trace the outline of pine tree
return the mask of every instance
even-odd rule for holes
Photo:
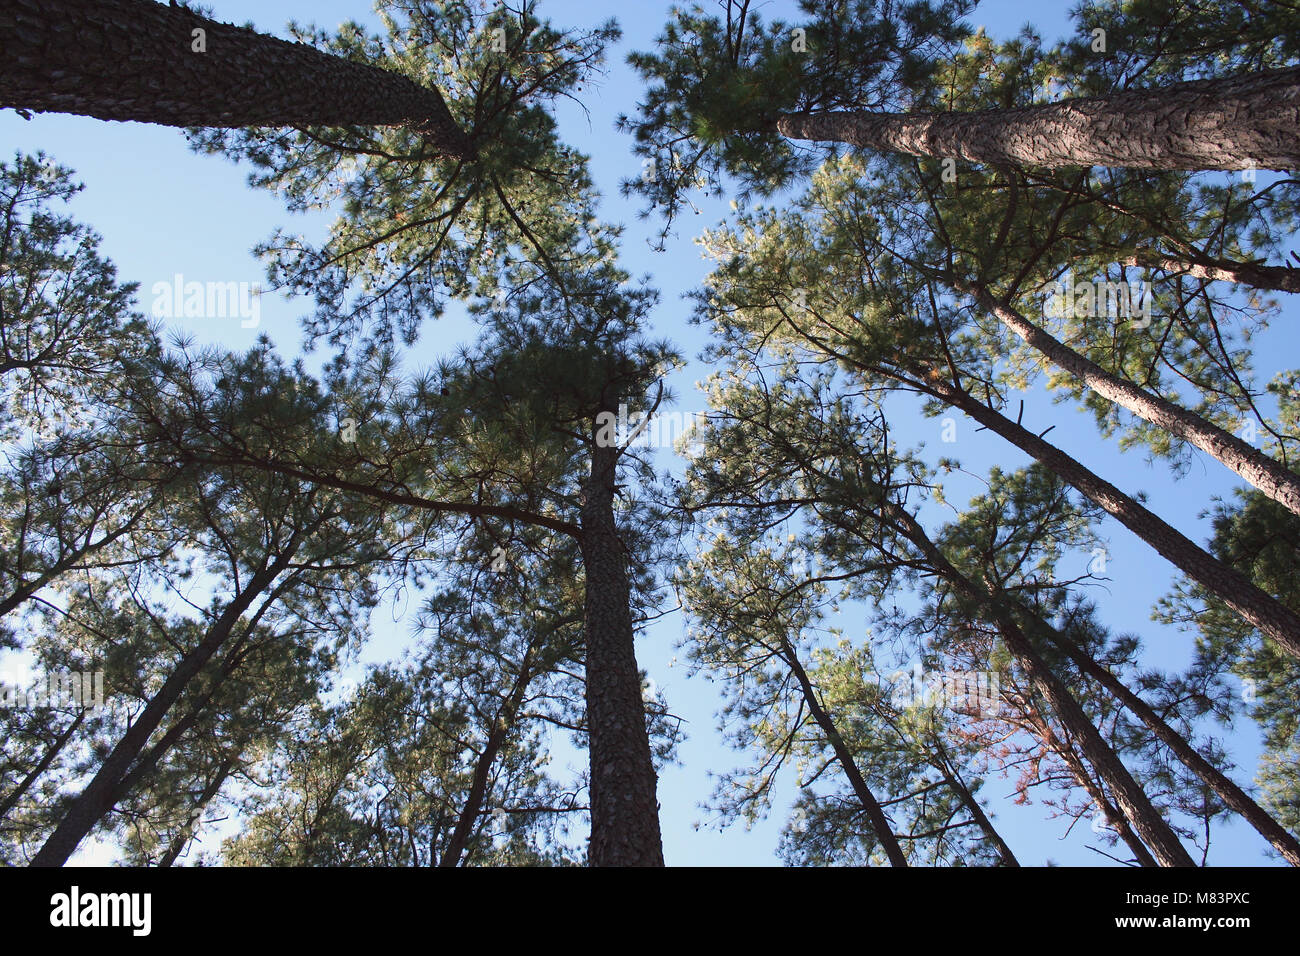
[[[223,680],[269,633],[265,630],[273,621],[294,634],[293,616],[303,615],[297,636],[309,648],[318,637],[308,621],[347,621],[335,602],[366,601],[366,569],[382,558],[384,513],[373,509],[360,511],[341,498],[262,471],[208,470],[191,478],[186,492],[173,498],[171,518],[188,529],[182,547],[193,548],[219,581],[217,596],[198,619],[174,621],[154,639],[166,639],[169,628],[187,636],[168,645],[159,681],[145,683],[142,711],[114,743],[91,780],[69,804],[31,863],[38,866],[62,865],[81,842],[198,720]],[[237,421],[277,420],[282,426],[276,439],[285,439],[284,423],[294,418],[292,378],[257,350],[245,359],[213,363],[227,375],[206,380],[190,366],[172,361],[170,384],[162,368],[151,382],[123,382],[123,390],[140,389],[152,403],[150,411],[173,419],[193,412],[185,406],[193,400]],[[158,620],[161,612],[147,595],[127,598],[148,621]],[[89,620],[68,619],[92,634],[113,633],[92,623],[101,605],[91,592]],[[137,452],[143,459],[156,450],[144,442]],[[190,571],[176,570],[176,591]],[[109,614],[120,614],[115,602],[108,605]]]
[[[1295,12],[1265,1],[1201,3],[1192,15],[1172,4],[1090,4],[1075,11],[1077,35],[1049,50],[1029,31],[1008,45],[1012,54],[993,58],[989,38],[965,21],[977,4],[960,0],[934,0],[902,10],[870,0],[801,1],[802,22],[764,22],[747,0],[727,0],[722,17],[699,10],[677,12],[657,39],[655,49],[629,57],[648,87],[638,115],[622,122],[638,139],[637,149],[664,174],[628,183],[670,214],[680,208],[684,193],[701,181],[720,188],[722,173],[736,175],[763,194],[808,171],[824,149],[801,149],[808,141],[943,160],[1038,168],[1103,166],[1172,170],[1294,168],[1298,156],[1293,117],[1297,51],[1294,43],[1279,39],[1295,32]],[[967,88],[969,64],[980,63],[1007,81],[994,101],[966,106],[958,102]]]
[[[1000,410],[1005,388],[995,359],[982,346],[979,330],[960,307],[942,299],[926,277],[887,253],[862,257],[878,232],[892,226],[902,235],[912,223],[903,207],[896,225],[877,217],[854,160],[829,164],[816,178],[799,214],[762,208],[742,217],[737,226],[707,233],[703,242],[720,265],[700,296],[700,315],[714,324],[732,348],[771,337],[857,370],[864,384],[910,391],[930,401],[926,411],[936,415],[943,406],[959,409],[1051,469],[1124,524],[1161,554],[1294,654],[1300,654],[1300,618],[1233,569],[1219,561],[1131,497]]]
[[[474,150],[437,90],[424,87],[398,72],[323,52],[307,44],[289,42],[204,17],[177,3],[165,5],[148,0],[62,1],[9,5],[0,17],[0,43],[4,65],[0,73],[0,108],[77,113],[107,120],[148,122],[176,126],[405,126],[423,138],[431,152],[467,158]]]
[[[818,509],[837,531],[874,551],[844,572],[847,577],[920,566],[943,581],[960,603],[976,608],[978,616],[989,621],[1006,652],[1112,792],[1123,813],[1162,865],[1193,865],[1189,855],[1064,682],[1052,668],[1000,592],[996,582],[964,568],[925,531],[916,517],[903,503],[910,487],[923,487],[924,475],[914,463],[894,464],[886,434],[851,416],[841,401],[823,424],[804,418],[785,428],[779,415],[797,414],[798,404],[786,380],[775,387],[747,389],[737,383],[726,389],[722,421],[735,424],[725,432],[716,426],[710,432],[720,434],[717,445],[708,446],[702,458],[707,462],[735,460],[730,448],[743,447],[768,464],[769,473],[756,479],[743,469],[720,469],[706,465],[699,476],[701,501],[755,511],[741,520],[772,522],[771,510],[788,513],[802,503],[818,503]],[[817,447],[819,435],[847,436],[857,450],[851,461]]]

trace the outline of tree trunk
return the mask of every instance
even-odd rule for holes
[[[1300,866],[1300,842],[1229,778],[1196,751],[1184,737],[1170,726],[1140,697],[1057,628],[1043,622],[1042,630],[1049,640],[1057,646],[1085,673],[1094,679],[1144,723],[1184,764],[1201,778],[1229,807],[1247,820],[1292,866]]]
[[[236,763],[235,757],[227,757],[219,766],[216,773],[199,796],[187,822],[173,837],[164,853],[157,862],[158,867],[172,867],[194,836],[195,830],[207,805],[217,794],[228,778]]]
[[[505,727],[495,727],[490,733],[483,749],[476,761],[469,791],[446,848],[436,864],[441,868],[450,868],[458,865],[482,808],[487,789],[489,775],[506,736]]]
[[[107,120],[147,122],[180,127],[399,126],[415,128],[441,155],[466,156],[472,151],[439,92],[421,86],[405,76],[324,53],[306,44],[291,42],[205,18],[182,7],[145,0],[8,0],[0,9],[0,107],[81,114]]]
[[[791,644],[783,638],[782,642],[785,660],[799,682],[806,706],[830,744],[854,792],[867,815],[876,837],[893,867],[908,867],[907,859],[882,808],[857,767],[854,756],[845,743],[829,713],[821,706],[814,689]]]
[[[1132,267],[1153,268],[1172,275],[1185,274],[1201,279],[1239,284],[1262,290],[1300,293],[1300,268],[1288,266],[1270,266],[1258,263],[1241,262],[1200,256],[1183,258],[1145,250],[1125,260],[1123,264]]]
[[[107,797],[109,807],[122,800],[150,775],[161,760],[204,715],[210,702],[222,685],[243,661],[240,654],[246,647],[261,617],[293,582],[294,577],[284,578],[244,628],[240,637],[229,649],[224,660],[211,681],[205,693],[192,703],[187,713],[171,724],[158,740],[131,765],[129,771],[117,781]]]
[[[486,743],[476,762],[469,791],[447,846],[438,862],[439,867],[454,867],[458,865],[482,808],[487,789],[490,772],[516,718],[531,679],[530,662],[532,647],[530,643],[510,694],[496,715]]]
[[[1054,364],[1082,381],[1098,394],[1205,451],[1268,496],[1300,516],[1300,476],[1236,436],[1214,425],[1198,415],[1107,371],[1061,342],[1013,308],[995,299],[986,287],[957,281],[953,287],[974,297],[981,307],[991,312],[1009,329]]]
[[[953,790],[987,839],[997,850],[1005,867],[1020,867],[1019,862],[1009,846],[994,826],[981,805],[962,779],[960,774],[949,759],[947,751],[940,737],[936,734],[930,736],[929,741],[936,751],[942,764],[940,769],[946,782]]]
[[[0,804],[0,820],[4,819],[30,788],[45,772],[57,756],[64,748],[72,736],[85,719],[86,712],[84,708],[78,711],[76,717],[66,729],[46,751],[38,763]]]
[[[925,387],[929,393],[963,412],[1040,462],[1114,517],[1192,579],[1220,598],[1245,620],[1276,641],[1294,656],[1300,657],[1300,617],[1231,568],[1225,565],[1133,499],[1088,469],[1072,457],[983,403],[963,390],[944,383],[931,383]]]
[[[1195,866],[1194,862],[1168,824],[1157,811],[1068,688],[1043,660],[1004,602],[972,581],[951,564],[907,510],[893,503],[885,505],[890,517],[925,556],[937,573],[982,608],[996,626],[1009,652],[1019,661],[1030,681],[1047,702],[1055,716],[1078,743],[1084,756],[1110,789],[1121,811],[1163,866]]]
[[[111,808],[119,793],[121,782],[167,714],[191,681],[227,640],[241,617],[258,595],[266,590],[290,562],[301,538],[300,532],[275,560],[255,574],[244,589],[226,608],[209,629],[203,640],[184,657],[100,766],[93,779],[71,803],[64,817],[31,862],[31,866],[62,866],[98,822]]]
[[[656,776],[651,756],[639,670],[636,663],[626,556],[615,525],[613,502],[618,448],[593,445],[591,471],[582,493],[580,545],[585,573],[586,696],[591,768],[591,828],[589,863],[594,866],[663,866],[663,859],[656,794]]]
[[[1196,866],[1194,862],[1165,820],[1156,810],[1140,787],[1089,718],[1068,688],[1047,666],[1015,623],[1008,616],[997,623],[1006,646],[1025,668],[1030,680],[1047,701],[1057,717],[1078,743],[1084,757],[1108,785],[1121,811],[1162,866]]]
[[[1145,844],[1135,834],[1128,819],[1114,807],[1097,781],[1092,778],[1083,762],[1069,745],[1059,740],[1048,725],[1042,724],[1043,741],[1061,758],[1077,781],[1089,795],[1095,805],[1120,838],[1129,848],[1139,866],[1153,868],[1159,865]]]
[[[1300,169],[1300,68],[1293,67],[1224,78],[1170,84],[1164,87],[1001,110],[920,114],[841,112],[782,114],[775,123],[776,132],[791,139],[845,142],[867,150],[936,158],[958,158],[973,162],[1037,167],[1088,166],[1125,167],[1161,170],[1223,170],[1266,169],[1284,171]]]

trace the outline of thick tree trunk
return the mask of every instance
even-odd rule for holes
[[[243,614],[289,564],[300,540],[300,533],[272,562],[250,578],[243,591],[229,604],[209,629],[203,640],[184,657],[100,766],[93,779],[70,805],[64,817],[31,862],[32,866],[62,866],[99,821],[112,807],[120,792],[120,785],[156,730],[191,681],[227,640]]]
[[[1229,778],[1198,753],[1183,736],[1171,727],[1144,701],[1113,674],[1085,652],[1065,634],[1043,622],[1042,632],[1057,646],[1085,673],[1094,679],[1144,723],[1183,763],[1206,783],[1228,806],[1247,820],[1292,866],[1300,866],[1300,842]]]
[[[1225,565],[1133,499],[1088,469],[1072,457],[983,403],[963,390],[944,383],[931,383],[926,386],[929,393],[963,412],[1040,462],[1114,517],[1192,579],[1220,598],[1245,620],[1276,641],[1294,656],[1300,657],[1300,617],[1231,568]]]
[[[580,545],[585,573],[586,696],[591,768],[591,829],[589,863],[594,866],[663,866],[663,859],[656,793],[657,780],[651,756],[639,670],[636,663],[626,554],[616,528],[613,506],[618,448],[594,446],[591,471],[582,493]]]
[[[1079,166],[1128,167],[1161,170],[1300,170],[1300,67],[1234,77],[1171,84],[1166,87],[1010,109],[958,113],[902,114],[859,112],[794,113],[777,118],[776,131],[791,139],[844,142],[868,150],[937,158],[958,158],[978,163],[1044,167]]]
[[[1233,261],[1200,256],[1184,258],[1169,256],[1156,252],[1142,252],[1123,261],[1126,266],[1153,268],[1172,275],[1185,274],[1201,279],[1239,284],[1262,290],[1300,293],[1300,268]]]
[[[330,55],[314,48],[201,17],[182,6],[170,6],[147,0],[8,0],[0,8],[0,107],[81,114],[108,120],[147,122],[180,127],[408,126],[425,135],[431,147],[449,156],[467,156],[471,148],[439,92],[423,87],[404,76]],[[202,45],[194,31],[202,31]]]
[[[822,706],[793,646],[783,639],[783,650],[786,661],[800,685],[804,700],[813,718],[831,745],[834,753],[852,788],[867,815],[874,833],[892,866],[905,868],[909,865],[886,815],[858,768],[854,756],[839,733],[831,716]]]
[[[1300,476],[1239,438],[1190,411],[1107,371],[1061,342],[1013,308],[998,300],[983,286],[956,281],[954,288],[973,296],[982,308],[993,313],[1006,327],[1057,366],[1082,381],[1098,394],[1205,451],[1265,494],[1300,516]]]
[[[926,557],[935,571],[967,597],[978,603],[996,626],[1008,651],[1017,659],[1033,685],[1047,702],[1055,716],[1079,745],[1084,757],[1110,789],[1122,812],[1163,866],[1195,866],[1194,862],[1165,820],[1160,815],[1065,684],[1047,665],[1023,631],[1008,606],[985,588],[972,581],[951,564],[906,509],[890,503],[887,507],[890,517]]]

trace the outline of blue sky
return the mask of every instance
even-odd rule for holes
[[[121,279],[140,282],[140,308],[149,309],[152,285],[181,273],[186,280],[261,283],[264,270],[249,250],[281,224],[310,234],[328,222],[326,216],[290,217],[274,194],[246,187],[245,170],[219,158],[192,153],[180,130],[48,114],[27,122],[8,111],[0,113],[0,151],[45,149],[55,161],[74,168],[87,188],[73,203],[74,215],[103,234],[103,252],[117,264]],[[666,252],[653,252],[646,241],[657,225],[637,219],[637,203],[619,196],[618,181],[639,175],[641,164],[613,123],[619,113],[633,111],[641,90],[623,59],[628,49],[648,49],[666,17],[668,4],[652,0],[636,3],[544,0],[540,11],[558,25],[582,28],[615,16],[623,29],[623,44],[609,51],[608,76],[583,91],[587,113],[568,103],[559,112],[562,136],[592,158],[592,173],[604,197],[603,219],[625,224],[622,265],[635,275],[649,273],[662,294],[653,328],[693,358],[704,344],[704,331],[686,324],[690,306],[682,298],[709,271],[692,236],[728,214],[725,202],[703,204],[703,215],[682,217]],[[670,667],[684,624],[676,613],[652,625],[639,643],[638,656],[676,713],[686,718],[687,741],[680,750],[682,766],[665,769],[660,784],[665,852],[669,865],[716,864],[772,865],[784,809],[752,830],[693,828],[708,817],[697,807],[713,788],[707,772],[722,772],[745,761],[724,747],[716,729],[717,686],[686,677],[680,664]],[[1237,484],[1217,463],[1197,457],[1184,480],[1174,481],[1164,466],[1149,466],[1140,452],[1123,453],[1097,435],[1091,420],[1035,390],[1026,395],[1026,420],[1038,430],[1054,424],[1053,441],[1129,492],[1147,491],[1157,513],[1194,539],[1204,541],[1208,530],[1201,516],[1212,495],[1226,495]],[[1172,568],[1122,528],[1107,522],[1109,588],[1094,595],[1110,627],[1145,635],[1151,663],[1179,667],[1188,660],[1190,636],[1157,628],[1149,619],[1151,606],[1173,581]],[[1005,797],[1012,785],[995,777],[984,787],[1004,835],[1024,864],[1106,862],[1084,846],[1095,838],[1083,825],[1064,841],[1062,821],[1047,821],[1042,806],[1013,807]],[[302,337],[299,319],[311,306],[269,294],[262,299],[260,326],[245,329],[237,317],[171,322],[201,341],[243,350],[265,333],[284,354],[297,354]],[[345,19],[371,20],[366,0],[209,0],[217,17],[278,34],[289,19],[330,27]],[[925,442],[933,455],[952,454],[971,470],[1018,466],[1026,461],[998,438],[959,418],[957,444],[940,447],[940,420],[912,415],[891,424],[903,446]],[[1009,36],[1030,20],[1049,41],[1069,30],[1066,4],[991,0],[972,19],[995,37]],[[1294,307],[1289,307],[1257,347],[1258,376],[1264,382],[1297,351]],[[1246,825],[1230,824],[1216,834],[1211,864],[1263,863],[1262,840]],[[416,365],[473,337],[475,327],[454,308],[425,334],[412,359]],[[375,614],[376,643],[366,657],[381,658],[409,642],[408,624],[386,606]],[[1239,783],[1252,779],[1257,755],[1254,728],[1245,723],[1231,738]],[[673,382],[681,412],[700,411],[703,399],[691,387],[708,372],[696,361]],[[776,1],[763,7],[765,17],[779,16],[792,5]],[[848,636],[861,636],[861,626],[846,621]],[[580,759],[560,748],[558,761]]]

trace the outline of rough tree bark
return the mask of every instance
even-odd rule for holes
[[[941,382],[933,382],[926,385],[926,392],[959,410],[1007,440],[1052,471],[1122,523],[1192,579],[1223,600],[1246,621],[1276,641],[1291,654],[1300,658],[1300,617],[1234,570],[1228,567],[1150,511],[1072,457],[963,390]]]
[[[1171,275],[1189,275],[1195,278],[1239,284],[1262,290],[1300,293],[1300,269],[1292,266],[1272,266],[1256,262],[1244,262],[1201,256],[1166,255],[1153,251],[1143,251],[1126,259],[1123,264],[1132,267],[1154,268]]]
[[[586,694],[591,766],[591,829],[589,863],[594,866],[663,866],[663,859],[656,793],[657,781],[651,755],[640,677],[635,655],[626,554],[616,527],[613,505],[619,448],[593,446],[590,475],[583,488],[579,540],[585,571]]]
[[[1001,323],[1055,365],[1082,381],[1096,393],[1190,443],[1213,457],[1266,495],[1300,516],[1300,476],[1231,433],[1207,421],[1202,417],[1124,379],[1110,373],[1064,344],[1016,310],[993,296],[987,288],[978,284],[955,281],[952,287],[972,296],[981,307],[995,315]]]
[[[472,149],[440,94],[398,74],[328,54],[309,46],[201,17],[182,6],[170,6],[147,0],[7,0],[0,8],[0,107],[81,114],[107,120],[147,122],[178,127],[407,126],[423,134],[431,150],[448,156],[467,157]]]
[[[958,158],[973,162],[1038,167],[1085,166],[1127,167],[1160,170],[1300,169],[1300,68],[1293,67],[1225,78],[1177,83],[1161,87],[1010,109],[969,112],[901,114],[862,112],[789,113],[775,121],[776,132],[793,139],[843,142],[868,150],[937,158]]]

